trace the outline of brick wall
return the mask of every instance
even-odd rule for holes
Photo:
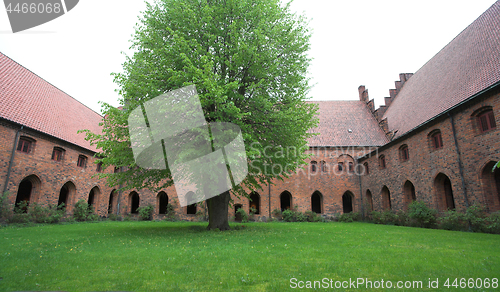
[[[485,205],[489,211],[496,211],[500,209],[499,194],[491,169],[494,163],[500,159],[500,130],[497,128],[482,134],[477,125],[476,114],[483,109],[492,108],[496,119],[496,124],[500,126],[500,95],[497,89],[479,97],[451,112],[451,117],[446,115],[431,122],[408,135],[402,137],[382,147],[368,158],[360,159],[360,163],[369,163],[370,174],[361,177],[364,200],[368,191],[372,194],[374,210],[384,210],[382,189],[385,185],[390,193],[392,210],[402,210],[411,200],[407,200],[409,191],[408,184],[405,193],[405,184],[408,180],[414,185],[416,200],[422,200],[430,207],[443,211],[447,209],[444,187],[444,179],[449,178],[456,208],[463,211],[466,207],[466,193],[470,205],[475,202]],[[443,147],[439,149],[433,149],[429,134],[439,129],[442,137]],[[459,161],[452,128],[452,118],[455,125],[456,135],[463,172],[463,177],[460,173]],[[405,162],[400,155],[400,148],[403,144],[409,147],[409,159]],[[381,154],[386,156],[386,169],[380,169],[378,159]]]

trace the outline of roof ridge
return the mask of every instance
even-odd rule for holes
[[[10,60],[36,76],[41,79],[45,82],[59,91],[63,93],[69,97],[76,101],[90,110],[101,117],[103,117],[101,114],[95,111],[91,108],[75,98],[45,79],[36,73],[19,63],[11,58],[7,55],[0,51],[0,54],[6,57]]]

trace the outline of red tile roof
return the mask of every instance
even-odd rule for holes
[[[494,4],[430,60],[409,79],[386,111],[383,118],[387,118],[389,130],[398,130],[396,137],[401,135],[417,127],[435,116],[467,99],[477,93],[500,81],[500,1]]]
[[[35,74],[1,53],[0,54],[0,117],[17,123],[93,151],[97,149],[84,140],[85,134],[77,134],[77,130],[88,129],[96,133],[100,132],[99,123],[103,117],[57,88]]]
[[[384,133],[378,125],[377,121],[362,101],[322,101],[312,102],[319,105],[319,118],[320,122],[319,126],[311,131],[320,134],[308,139],[308,146],[381,146],[388,142]]]

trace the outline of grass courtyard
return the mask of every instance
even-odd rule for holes
[[[460,232],[357,223],[253,223],[232,225],[236,230],[222,232],[205,230],[207,223],[169,222],[108,222],[61,225],[43,225],[28,227],[4,227],[0,229],[0,291],[257,291],[281,291],[308,284],[325,285],[351,285],[350,287],[330,290],[345,291],[382,291],[381,281],[390,281],[395,288],[400,280],[404,291],[500,291],[500,287],[494,288],[494,278],[500,278],[500,235]],[[490,282],[489,289],[460,289],[459,278],[473,278],[478,284],[488,278]],[[348,281],[360,278],[371,281],[373,285],[379,284],[379,288],[365,289],[365,283],[354,288]],[[409,282],[422,281],[422,288],[404,288]],[[429,280],[438,282],[438,289],[428,288]],[[450,279],[450,289],[444,286],[446,279]],[[451,286],[455,277],[457,287]]]

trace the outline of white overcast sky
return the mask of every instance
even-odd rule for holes
[[[309,70],[314,86],[309,95],[315,100],[358,100],[357,87],[364,84],[369,90],[370,98],[374,98],[378,108],[401,73],[414,73],[496,1],[490,0],[422,0],[418,1],[360,0],[295,0],[292,6],[294,11],[305,14],[310,20],[310,26],[313,30],[310,54],[313,59]],[[0,6],[0,51],[95,111],[100,112],[99,100],[117,106],[118,95],[110,73],[120,72],[125,58],[121,52],[127,53],[138,17],[145,8],[143,0],[81,0],[78,5],[66,14],[52,21],[26,31],[13,34],[3,5]]]

